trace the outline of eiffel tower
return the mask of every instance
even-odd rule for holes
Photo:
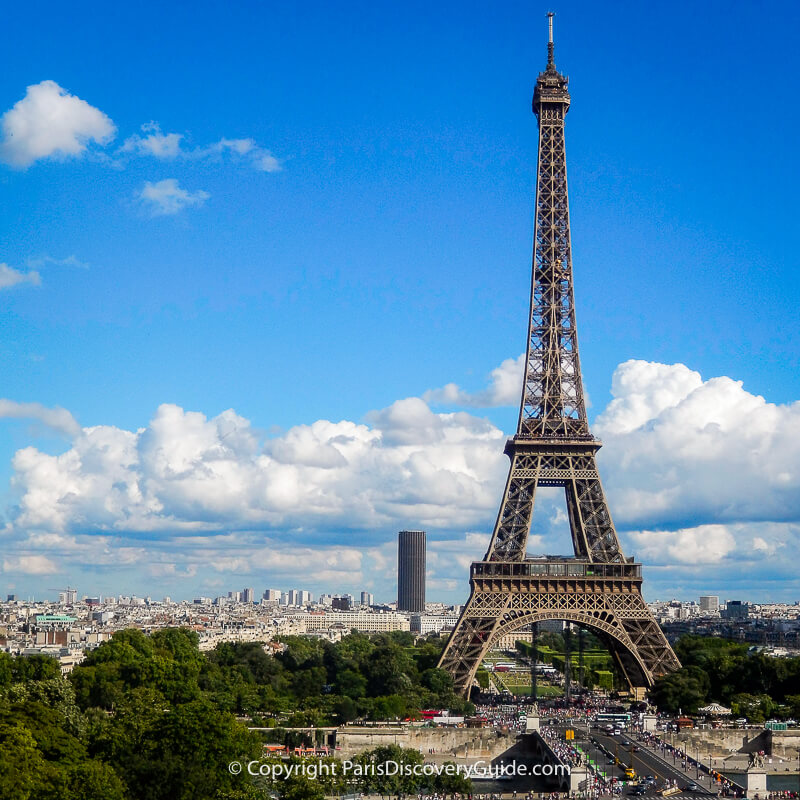
[[[524,381],[516,435],[505,444],[511,463],[501,506],[486,556],[470,567],[471,594],[438,664],[452,675],[456,691],[468,695],[481,660],[499,637],[516,629],[545,620],[563,620],[596,633],[609,649],[619,674],[634,695],[640,697],[656,678],[681,666],[643,599],[641,566],[623,554],[607,504],[596,465],[596,453],[602,444],[589,433],[579,357],[574,305],[564,126],[570,103],[567,79],[554,64],[553,15],[549,14],[548,66],[538,77],[532,101],[539,126],[539,141],[532,285]],[[539,487],[564,487],[574,556],[525,556],[536,491]]]

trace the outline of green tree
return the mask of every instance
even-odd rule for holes
[[[97,760],[86,760],[69,769],[66,780],[67,789],[70,800],[125,800],[128,796],[125,786],[113,768]]]
[[[408,774],[413,767],[422,764],[424,760],[422,754],[417,750],[399,747],[395,744],[376,748],[362,753],[353,760],[359,766],[362,774],[358,779],[359,788],[366,793],[376,793],[400,798],[402,795],[414,793],[427,782],[427,777]]]
[[[235,787],[239,780],[229,773],[228,766],[231,761],[249,761],[260,751],[259,741],[231,716],[217,711],[208,700],[200,699],[169,709],[157,716],[143,738],[140,757],[128,761],[123,776],[128,786],[136,787],[138,800],[203,800],[214,797],[221,790]]]
[[[708,676],[701,668],[689,665],[658,679],[650,692],[650,699],[661,709],[675,714],[681,709],[684,713],[693,713],[706,702],[710,681]]]
[[[302,775],[293,775],[280,783],[279,796],[282,800],[324,800],[325,796],[325,792],[321,784],[301,774]]]
[[[347,696],[336,699],[334,706],[334,712],[340,722],[350,722],[358,717],[358,708],[354,700]]]
[[[354,669],[350,668],[345,668],[336,677],[334,684],[334,688],[337,693],[353,699],[357,699],[365,696],[366,692],[367,684],[366,678]]]
[[[8,686],[12,683],[13,677],[13,657],[4,652],[0,652],[0,689]]]
[[[749,722],[762,723],[773,714],[776,704],[770,696],[765,694],[757,695],[746,693],[741,693],[731,697],[731,709],[733,713],[747,718]]]
[[[49,656],[37,654],[35,655],[14,658],[12,662],[12,674],[14,682],[26,682],[56,679],[61,676],[60,664],[57,660]]]
[[[449,673],[442,669],[435,668],[431,668],[422,673],[421,678],[422,685],[429,689],[437,695],[451,693],[453,688],[453,680]]]
[[[430,790],[436,793],[444,795],[449,794],[456,794],[467,795],[473,793],[473,788],[472,781],[466,777],[463,773],[454,769],[442,769],[434,778]],[[446,762],[445,766],[456,767],[452,762]]]
[[[45,769],[45,763],[33,737],[25,726],[18,722],[0,730],[0,791],[4,800],[27,800],[38,797],[39,779]]]

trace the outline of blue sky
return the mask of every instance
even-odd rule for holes
[[[0,96],[4,141],[0,148],[0,314],[0,490],[3,536],[0,590],[32,594],[70,581],[83,592],[194,595],[250,585],[346,590],[392,586],[395,530],[424,525],[432,538],[430,595],[457,602],[465,596],[468,560],[481,555],[499,503],[505,471],[501,442],[515,424],[514,361],[525,346],[537,133],[529,98],[545,57],[547,6],[539,3],[288,4],[141,4],[134,7],[64,9],[56,4],[4,10]],[[648,597],[701,594],[800,599],[797,580],[779,566],[799,541],[800,497],[798,203],[797,5],[710,2],[679,14],[670,5],[572,3],[556,9],[556,64],[571,78],[567,144],[581,358],[611,504],[626,549],[646,559]],[[537,543],[551,552],[567,548],[556,499],[545,499],[537,518]],[[44,123],[51,108],[63,111],[58,125]],[[461,393],[435,392],[453,382]]]

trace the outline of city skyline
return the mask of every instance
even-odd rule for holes
[[[97,600],[101,601],[137,598],[159,604],[166,602],[181,603],[196,602],[200,597],[212,600],[230,600],[238,603],[260,605],[262,600],[280,605],[324,605],[326,601],[348,597],[354,605],[397,606],[397,600],[389,596],[391,592],[384,598],[365,591],[358,592],[360,599],[352,594],[340,591],[334,587],[329,587],[318,594],[289,586],[284,589],[248,587],[239,591],[222,587],[223,594],[188,596],[173,596],[156,597],[148,595],[141,596],[135,592],[122,591],[112,595],[92,594],[67,585],[60,589],[51,589],[38,596],[22,596],[17,593],[6,593],[6,601],[69,605]],[[790,607],[800,605],[800,599],[789,601],[764,600],[757,602],[746,596],[729,597],[722,595],[701,595],[693,597],[657,597],[650,601],[649,605],[676,603],[687,605],[696,605],[704,611],[716,612],[730,603],[743,603],[755,606],[785,605]],[[426,601],[426,606],[437,607],[457,607],[461,604],[450,604],[434,598]],[[293,594],[305,596],[302,602],[289,602]],[[243,599],[246,592],[251,590],[255,593],[252,600]],[[712,609],[704,608],[704,601],[714,601]],[[371,598],[371,602],[365,602],[364,596]],[[268,595],[275,592],[279,593],[277,597]]]
[[[54,14],[29,53],[9,39],[10,67],[0,78],[0,202],[9,212],[0,223],[0,301],[4,306],[0,424],[0,482],[4,488],[0,592],[39,595],[41,586],[92,583],[101,594],[199,595],[224,586],[303,582],[309,589],[377,592],[394,581],[397,530],[428,530],[428,594],[439,601],[465,602],[468,566],[485,552],[507,466],[502,447],[515,423],[527,297],[537,131],[529,103],[545,42],[544,6],[513,4],[492,16],[420,11],[417,25],[398,25],[397,10],[353,6],[343,22],[322,6],[301,26],[278,8],[254,11],[251,30],[243,31],[238,11],[220,24],[203,4],[195,21],[200,42],[219,40],[213,72],[180,30],[181,13],[164,10],[163,30],[175,34],[178,55],[126,71],[139,26],[131,16],[98,19],[80,29]],[[790,556],[800,543],[800,438],[797,234],[792,217],[797,58],[787,34],[799,12],[787,2],[759,12],[773,44],[754,59],[750,7],[709,4],[680,26],[666,9],[556,10],[556,63],[570,78],[569,152],[577,313],[592,429],[605,444],[597,457],[624,550],[644,563],[645,598],[710,595],[797,601],[800,590]],[[782,102],[781,119],[767,128],[755,175],[750,131],[741,127],[741,95],[761,91],[764,73]],[[537,507],[530,550],[565,553],[570,539],[556,495]],[[41,127],[47,111],[56,109],[59,126]],[[85,47],[58,39],[63,28]],[[111,69],[92,71],[102,56]]]

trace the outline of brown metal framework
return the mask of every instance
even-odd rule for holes
[[[601,445],[589,432],[582,384],[574,306],[564,122],[570,103],[567,78],[557,71],[553,60],[552,14],[547,68],[537,78],[532,108],[539,122],[539,139],[533,268],[525,373],[517,431],[504,448],[511,461],[502,503],[484,561],[472,563],[470,596],[439,663],[452,674],[457,691],[468,693],[481,660],[499,637],[525,625],[548,619],[566,620],[595,631],[609,647],[620,674],[632,689],[650,686],[655,678],[681,666],[641,596],[641,567],[623,554],[606,501],[596,464],[596,453]],[[525,558],[537,486],[564,487],[575,558]]]

